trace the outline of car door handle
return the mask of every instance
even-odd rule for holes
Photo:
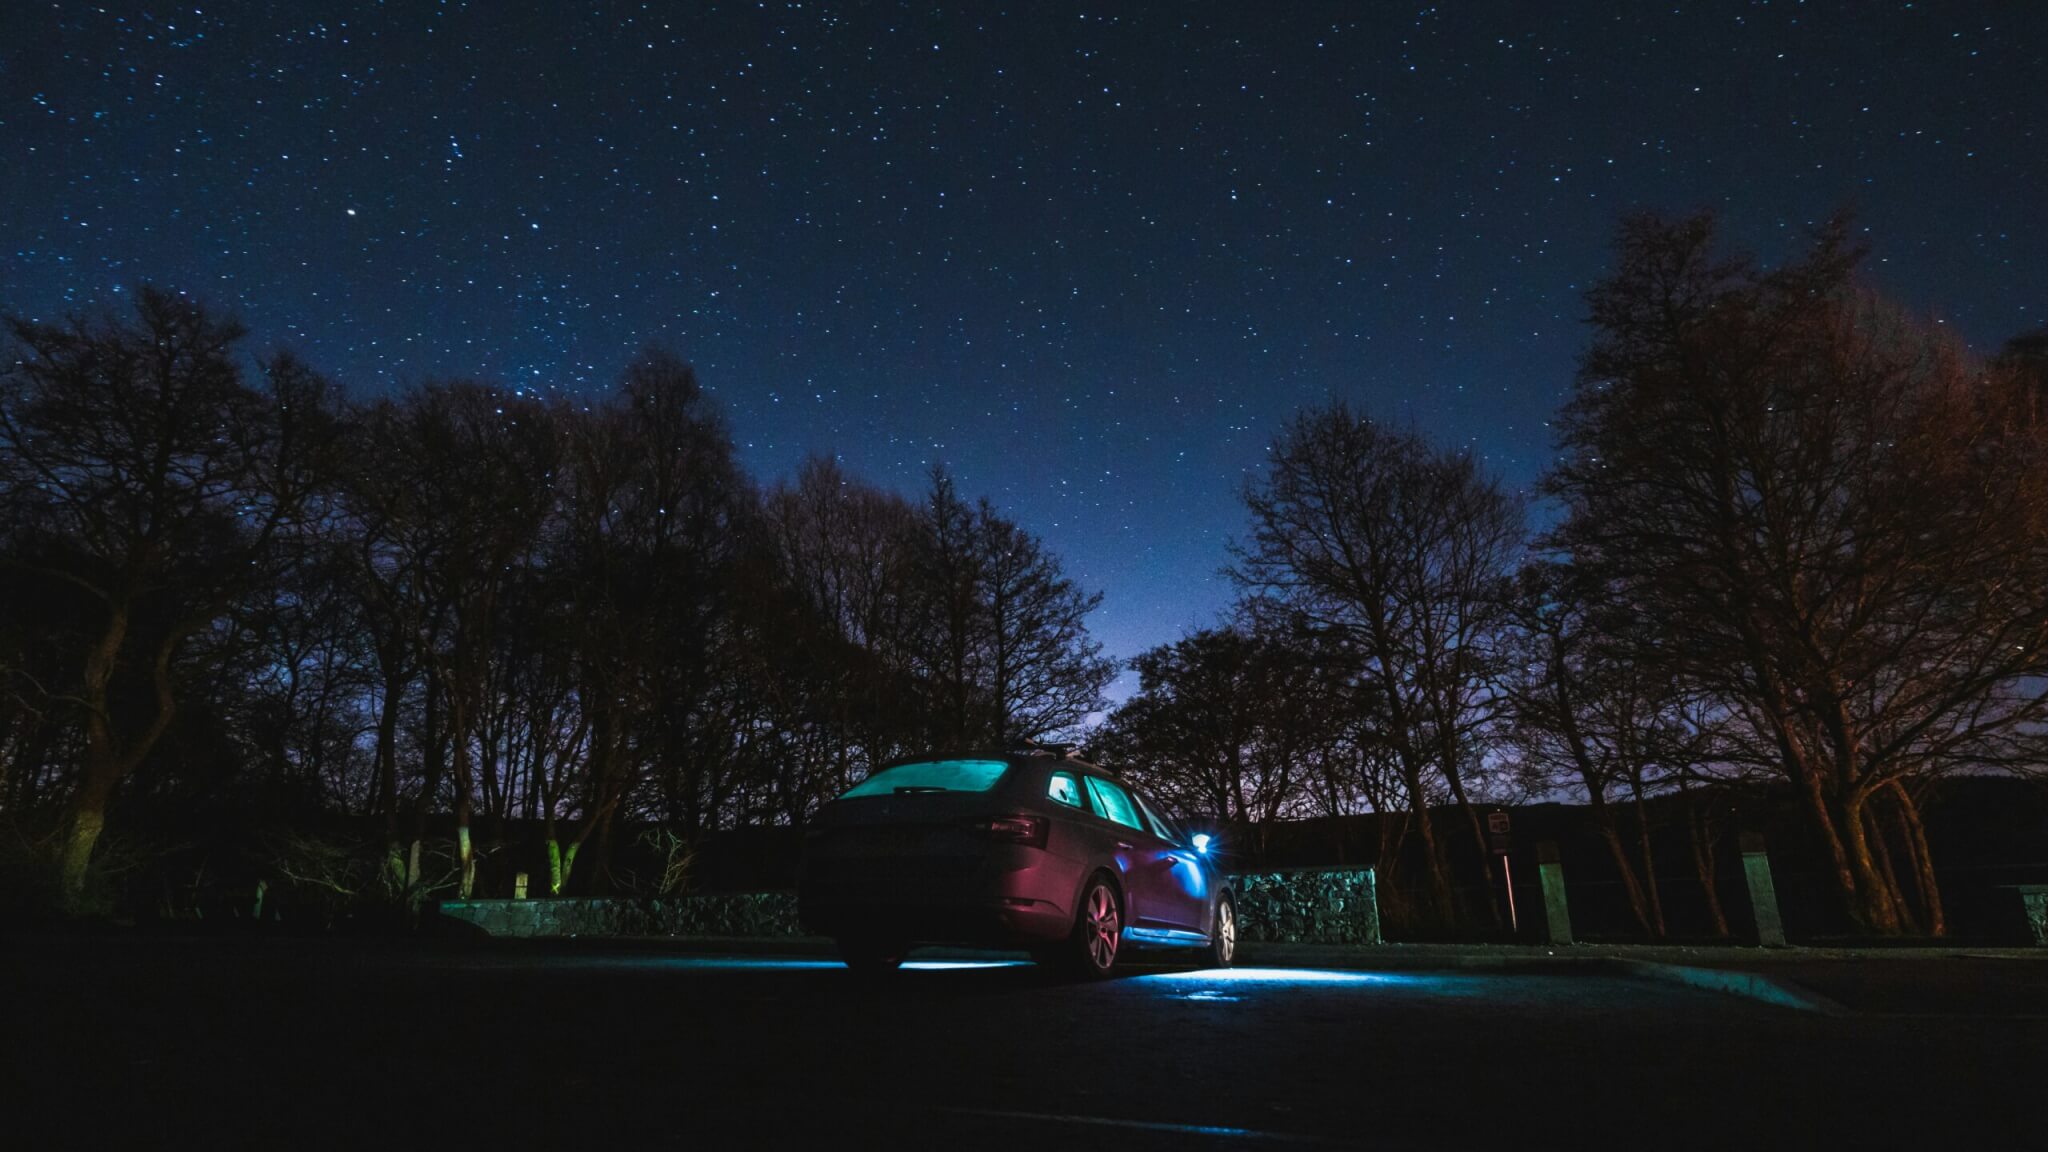
[[[1128,851],[1133,849],[1133,845],[1129,843],[1119,841],[1116,846],[1120,850]]]

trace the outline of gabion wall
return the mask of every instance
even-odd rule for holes
[[[704,895],[665,899],[554,899],[443,901],[440,915],[472,924],[491,935],[515,937],[620,936],[739,937],[780,938],[800,935],[795,894],[786,892]],[[1377,944],[1382,942],[1372,869],[1306,869],[1233,876],[1240,940],[1255,942]]]

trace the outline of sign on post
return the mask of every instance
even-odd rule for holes
[[[1511,826],[1509,813],[1503,811],[1494,811],[1487,814],[1487,838],[1490,852],[1499,857],[1506,891],[1511,931],[1519,934],[1518,916],[1515,902],[1510,859],[1511,842],[1510,833]]]

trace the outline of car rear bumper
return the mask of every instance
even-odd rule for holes
[[[812,859],[807,864],[799,890],[799,917],[807,932],[837,937],[875,935],[921,943],[954,943],[1025,947],[1064,939],[1073,929],[1072,901],[1080,879],[1080,865],[1039,849],[1004,848],[974,861],[943,863],[915,860]]]
[[[799,894],[799,918],[806,932],[838,938],[879,937],[911,943],[949,943],[1028,948],[1065,939],[1072,930],[1072,918],[1063,907],[1025,897],[964,900],[891,900],[862,895],[823,892],[807,888]]]

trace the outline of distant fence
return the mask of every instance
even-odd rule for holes
[[[694,895],[675,898],[563,898],[442,901],[439,915],[474,926],[492,936],[526,938],[585,937],[725,937],[792,938],[800,935],[795,894],[787,892]],[[1249,942],[1376,944],[1383,942],[1376,899],[1375,875],[1371,869],[1295,869],[1232,876],[1240,939]]]

